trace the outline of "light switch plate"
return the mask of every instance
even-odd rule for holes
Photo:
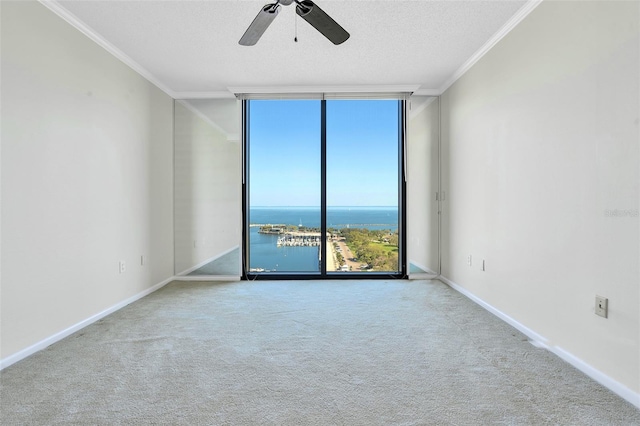
[[[607,318],[608,314],[608,299],[604,297],[600,296],[596,296],[595,313],[600,316]]]

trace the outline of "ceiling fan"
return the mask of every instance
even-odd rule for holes
[[[254,46],[280,11],[280,5],[288,6],[295,1],[296,5],[296,13],[321,33],[334,44],[338,45],[346,41],[351,35],[345,30],[311,0],[278,0],[274,3],[263,6],[259,13],[247,29],[239,41],[239,44],[245,46]]]

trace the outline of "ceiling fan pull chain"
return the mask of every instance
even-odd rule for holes
[[[297,32],[297,12],[295,15],[294,13],[295,30],[294,42],[298,43]]]

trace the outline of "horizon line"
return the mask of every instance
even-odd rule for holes
[[[262,205],[258,206],[248,206],[251,208],[262,208],[266,207],[271,208],[293,208],[291,207],[298,208],[321,208],[321,206],[287,206],[283,205],[273,206]],[[382,205],[360,206],[339,205],[331,206],[326,206],[329,207],[333,207],[356,208],[364,208],[393,207],[397,208],[397,205]]]

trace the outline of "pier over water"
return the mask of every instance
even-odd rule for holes
[[[297,232],[287,232],[277,240],[277,247],[286,246],[308,246],[306,247],[320,246],[321,242],[321,233],[317,232]]]

